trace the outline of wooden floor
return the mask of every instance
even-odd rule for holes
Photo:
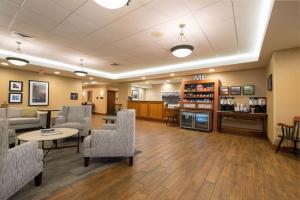
[[[181,199],[185,200],[194,199],[252,199],[256,200],[260,199],[271,200],[286,199],[291,200],[300,198],[300,163],[296,156],[283,153],[275,154],[267,140],[257,138],[226,134],[197,132],[173,127],[168,127],[161,123],[137,121],[136,149],[143,151],[135,157],[133,168],[129,167],[127,162],[123,162],[113,167],[67,187],[54,194],[50,199],[77,200],[92,199],[111,200],[132,199],[136,200],[143,199],[151,199],[155,200],[164,199]],[[99,126],[101,119],[97,116],[94,120],[95,126]]]

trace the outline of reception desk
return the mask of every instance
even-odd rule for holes
[[[128,103],[127,105],[128,109],[135,109],[136,111],[136,117],[142,119],[155,120],[159,121],[163,121],[164,111],[164,102],[162,101],[137,101],[131,100],[133,101],[128,101]]]

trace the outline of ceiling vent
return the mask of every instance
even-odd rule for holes
[[[17,37],[19,38],[26,39],[33,39],[33,37],[27,34],[15,31],[13,31],[12,34]]]
[[[121,65],[119,64],[114,62],[114,63],[109,64],[114,67],[117,67]]]

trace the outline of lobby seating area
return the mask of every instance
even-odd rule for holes
[[[300,195],[300,30],[300,0],[75,0],[0,0],[0,200],[192,200],[300,200]]]

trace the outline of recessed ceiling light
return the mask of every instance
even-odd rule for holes
[[[141,78],[144,80],[147,78],[145,76]]]
[[[215,69],[209,69],[209,72],[215,72]]]
[[[175,74],[173,73],[171,73],[170,76],[175,76]]]
[[[144,83],[148,84],[151,82],[147,81]]]
[[[59,71],[55,71],[54,74],[60,74],[60,72]]]
[[[130,0],[94,0],[96,3],[103,7],[110,9],[116,9],[126,6],[124,5],[129,5]]]
[[[1,62],[1,65],[8,66],[6,65],[10,65],[9,64],[5,62]]]
[[[91,77],[88,79],[92,80],[95,78]]]

